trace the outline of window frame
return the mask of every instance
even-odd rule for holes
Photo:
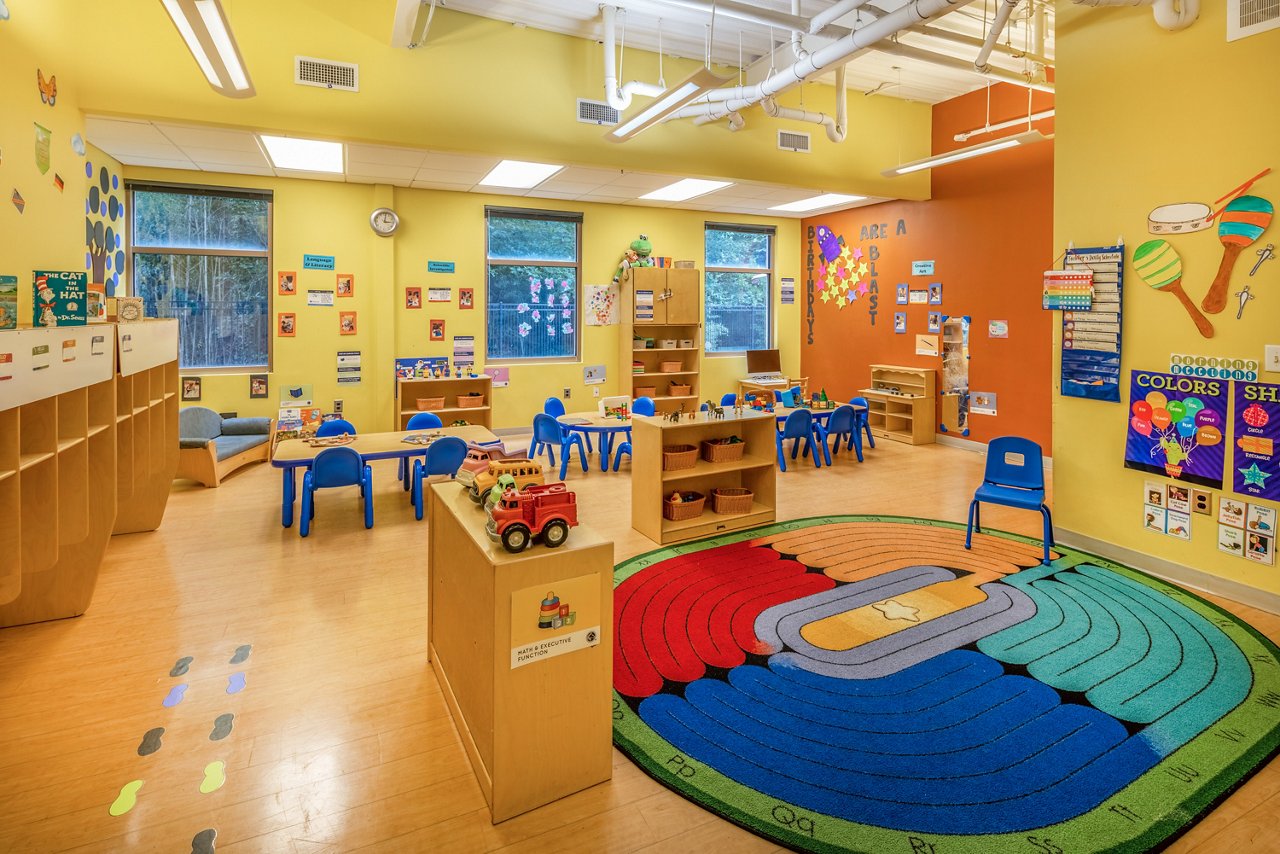
[[[702,357],[707,358],[732,357],[742,358],[749,349],[773,349],[776,341],[776,315],[774,303],[774,282],[776,271],[776,246],[777,226],[704,221],[704,261],[703,336]],[[711,351],[707,350],[707,337],[705,333],[708,323],[708,311],[710,303],[706,293],[706,277],[712,273],[734,273],[755,275],[763,272],[766,276],[766,297],[765,301],[767,337],[764,348],[751,348]],[[706,243],[707,231],[732,231],[766,235],[768,239],[768,264],[766,268],[732,267],[712,266],[706,255]]]
[[[485,261],[485,307],[484,318],[485,340],[485,364],[503,365],[571,364],[581,363],[583,358],[582,293],[582,236],[584,215],[580,212],[547,210],[486,205],[484,209],[483,250]],[[495,264],[499,266],[529,266],[571,268],[575,270],[574,329],[575,348],[573,355],[538,357],[491,357],[490,352],[489,318],[492,301],[490,270]],[[575,227],[575,258],[572,262],[531,259],[495,259],[490,256],[489,222],[491,216],[542,221],[571,222]]]
[[[267,302],[267,329],[275,329],[274,299],[277,289],[273,286],[272,275],[275,271],[273,260],[274,240],[274,191],[267,190],[144,180],[125,181],[129,220],[126,235],[127,289],[129,295],[139,296],[133,278],[135,254],[238,257],[266,258],[269,279],[266,284]],[[188,195],[200,195],[262,200],[267,202],[267,247],[265,251],[198,248],[173,248],[141,247],[136,245],[133,217],[135,210],[135,192],[138,190]],[[249,366],[179,366],[179,370],[211,375],[246,375],[256,373],[271,373],[273,369],[275,333],[269,332],[266,345],[266,364]]]

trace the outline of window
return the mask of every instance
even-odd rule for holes
[[[579,351],[579,290],[581,214],[493,208],[486,208],[487,258],[487,361],[577,359]]]
[[[271,194],[217,189],[134,184],[130,186],[132,218],[131,249],[133,295],[144,298],[147,316],[178,318],[181,369],[267,369],[270,363],[271,321]]]
[[[709,353],[739,352],[752,349],[769,349],[772,335],[771,294],[774,228],[707,223],[705,231],[705,350]]]

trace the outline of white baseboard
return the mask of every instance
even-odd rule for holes
[[[1263,591],[1253,587],[1111,543],[1093,538],[1075,531],[1060,529],[1055,526],[1054,537],[1063,545],[1080,549],[1143,571],[1160,578],[1197,591],[1205,592],[1272,613],[1280,614],[1280,595]]]
[[[935,437],[937,443],[977,453],[985,454],[987,447],[986,443],[962,438],[953,435],[937,433]],[[1052,457],[1044,455],[1043,460],[1046,469],[1052,469],[1053,465]]]

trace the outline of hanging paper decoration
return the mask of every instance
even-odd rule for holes
[[[563,334],[567,335],[571,335],[574,330],[573,326],[571,322],[566,322],[562,324],[561,330]]]
[[[518,325],[518,332],[521,337],[527,337],[531,330],[530,324],[523,322]]]
[[[534,309],[531,315],[533,322],[540,322],[541,318],[541,313],[538,309]]]

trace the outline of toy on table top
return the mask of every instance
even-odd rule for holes
[[[810,395],[810,408],[814,410],[830,410],[835,408],[834,402],[829,399],[824,387],[820,392],[815,392]]]
[[[469,490],[473,484],[477,475],[488,470],[489,462],[507,460],[527,460],[527,449],[508,451],[503,443],[482,444],[469,442],[466,456],[454,478],[463,488]]]
[[[460,427],[471,426],[469,422],[464,419],[458,419],[451,422],[449,426],[454,427]]]
[[[556,549],[567,540],[570,528],[577,525],[576,495],[562,483],[532,485],[522,492],[508,486],[496,501],[486,507],[489,516],[485,530],[492,541],[501,542],[509,553],[519,553],[527,547],[534,536],[540,535],[545,546]]]
[[[650,256],[652,252],[652,245],[645,234],[641,234],[637,240],[633,240],[624,254],[617,271],[613,279],[613,283],[618,283],[625,270],[635,267],[653,267],[654,263]]]
[[[475,474],[468,491],[472,500],[482,504],[487,493],[494,500],[501,496],[501,491],[494,492],[494,486],[502,484],[501,477],[508,476],[511,480],[511,485],[518,489],[545,483],[545,472],[540,462],[527,459],[490,460],[487,469]]]
[[[725,413],[723,407],[709,399],[704,402],[704,407],[708,414],[709,418],[723,419],[725,417]]]
[[[605,406],[603,412],[604,417],[609,418],[615,418],[619,420],[627,420],[631,418],[630,406],[626,404],[622,404],[617,406]]]
[[[683,408],[677,409],[663,415],[663,419],[677,424],[680,421],[683,414]]]

